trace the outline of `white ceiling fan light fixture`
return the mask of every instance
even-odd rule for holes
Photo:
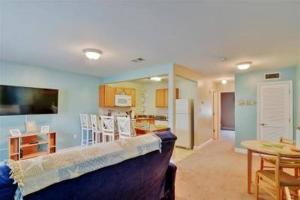
[[[224,85],[226,85],[228,81],[224,79],[225,80],[221,80],[221,83]]]
[[[95,49],[87,48],[89,49],[84,49],[83,51],[86,57],[90,60],[98,60],[102,55],[103,54],[102,51],[98,50],[99,49]]]
[[[237,66],[238,69],[241,70],[246,70],[250,68],[252,63],[253,62],[241,62],[243,63],[238,63]]]
[[[150,77],[150,80],[158,82],[159,82],[163,79],[160,77]]]

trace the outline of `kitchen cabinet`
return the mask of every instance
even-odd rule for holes
[[[125,88],[125,94],[129,96],[131,96],[132,106],[133,107],[135,107],[136,103],[136,90],[133,88]]]
[[[160,89],[156,89],[156,96],[155,101],[156,101],[155,103],[156,107],[168,107],[168,90],[167,88],[164,88]],[[179,90],[180,89],[176,88],[176,92],[175,93],[176,99],[179,99]]]
[[[136,104],[136,90],[133,88],[128,88],[112,87],[108,85],[101,85],[99,89],[99,106],[102,107],[114,107],[115,105],[115,95],[120,94],[131,96],[132,106],[133,108]]]
[[[168,93],[167,89],[157,89],[156,92],[156,107],[167,107],[168,103],[168,99],[167,96],[168,98],[167,91]]]
[[[110,86],[106,85],[101,85],[99,89],[99,106],[102,107],[114,107],[115,105],[115,99],[116,89]]]

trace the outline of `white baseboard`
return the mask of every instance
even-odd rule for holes
[[[236,148],[234,149],[236,153],[247,154],[247,149],[241,148]]]
[[[247,152],[247,149],[241,148],[236,148],[233,150],[237,153],[243,154],[247,154],[248,150]],[[253,156],[258,156],[261,154],[255,153],[253,153]]]
[[[213,141],[213,140],[211,137],[210,139],[203,143],[199,145],[195,146],[194,145],[194,150],[202,149],[204,147]]]

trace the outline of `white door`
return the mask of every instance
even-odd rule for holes
[[[293,139],[293,106],[292,81],[277,81],[279,82],[262,83],[258,85],[258,138],[262,140],[266,140],[276,142],[280,141],[279,140],[281,136],[287,139]]]

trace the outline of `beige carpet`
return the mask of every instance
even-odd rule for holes
[[[180,161],[185,159],[194,153],[194,150],[189,150],[181,148],[175,147],[172,155],[171,161],[175,163],[181,162]]]
[[[255,199],[255,195],[248,195],[247,191],[247,180],[246,171],[247,159],[246,155],[239,154],[234,152],[233,138],[225,134],[220,141],[214,141],[203,148],[199,150],[195,150],[191,155],[176,163],[178,168],[176,180],[176,200],[251,200]],[[254,158],[254,169],[258,169],[258,158]],[[264,199],[268,199],[264,194]],[[254,185],[253,190],[254,192]]]

